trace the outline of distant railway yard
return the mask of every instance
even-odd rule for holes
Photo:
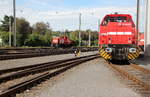
[[[14,58],[0,59],[0,97],[150,97],[150,64],[149,60],[141,58],[135,60],[125,61],[112,61],[114,60],[108,61],[101,57],[97,48],[97,47],[90,48],[88,47],[80,47],[81,52],[76,57],[73,51],[78,48],[65,49],[59,48],[59,51],[63,50],[62,52],[56,53],[57,49],[53,48],[30,48],[4,49],[4,47],[1,51],[1,56],[5,55],[13,57],[12,56],[17,54],[18,58]],[[19,58],[23,53],[29,56],[27,57],[23,57]],[[40,55],[33,56],[33,55],[38,53]],[[54,55],[51,51],[53,51]],[[45,55],[41,54],[45,53]]]
[[[42,56],[53,55],[64,54],[73,53],[75,49],[78,49],[83,52],[93,51],[98,50],[98,47],[78,47],[66,48],[62,48],[46,47],[39,48],[41,47],[37,48],[0,48],[0,60],[16,59],[21,58],[26,58],[33,57]]]

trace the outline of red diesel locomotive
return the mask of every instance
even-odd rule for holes
[[[100,55],[104,58],[110,60],[131,60],[137,58],[139,56],[139,52],[140,52],[138,48],[138,33],[136,29],[135,25],[132,19],[132,16],[128,14],[120,14],[116,13],[114,14],[110,14],[106,15],[102,21],[101,25],[100,26],[99,39],[100,51]]]
[[[74,42],[67,37],[65,36],[59,36],[61,37],[57,37],[53,38],[51,43],[53,47],[71,47],[72,46]]]

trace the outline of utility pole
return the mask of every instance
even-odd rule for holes
[[[144,38],[144,46],[145,56],[147,52],[146,47],[147,49],[147,36],[146,38],[147,34],[147,28],[148,30],[147,25],[148,27],[147,23],[148,24],[147,18],[148,20],[148,0],[146,0],[146,6],[145,4],[146,8],[145,6],[146,14],[145,12],[146,17],[145,15],[146,19],[145,20],[145,25]]]
[[[12,33],[11,25],[12,27],[11,22],[11,15],[9,18],[9,45],[11,48],[11,31]]]
[[[100,30],[100,19],[98,19],[98,33]]]
[[[99,40],[98,38],[99,42],[98,40],[98,46],[100,46],[100,32],[99,34],[100,30],[100,19],[98,19],[98,33],[99,37],[98,35]]]
[[[88,33],[89,31],[89,48],[91,45],[91,31],[89,29]]]
[[[79,17],[79,46],[81,46],[81,16],[82,14],[80,12]]]
[[[14,19],[13,28],[14,40],[14,47],[16,47],[16,0],[13,0],[13,15]]]
[[[137,37],[137,44],[139,40],[138,41],[139,28],[140,15],[140,0],[137,0],[137,13],[136,24],[137,34],[136,39]]]

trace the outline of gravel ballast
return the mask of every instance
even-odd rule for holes
[[[101,59],[96,59],[82,64],[69,70],[62,74],[61,74],[58,76],[48,80],[47,81],[40,84],[36,87],[34,87],[30,90],[28,90],[21,94],[18,94],[17,97],[141,97],[140,94],[138,94],[132,90],[133,89],[127,87],[125,84],[121,83],[119,79],[116,76],[110,69],[106,67],[104,61]]]

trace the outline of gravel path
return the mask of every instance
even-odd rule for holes
[[[49,56],[38,57],[30,58],[19,59],[11,60],[6,60],[0,61],[0,70],[5,69],[17,67],[26,66],[36,64],[42,63],[49,62],[57,60],[65,59],[74,58],[74,54],[64,54],[60,55],[55,55],[51,56],[53,55]],[[80,57],[81,56],[82,56],[94,54],[98,53],[98,51],[94,51],[92,52],[87,52],[81,53]]]
[[[71,69],[64,73],[45,82],[44,82],[36,87],[35,87],[30,90],[23,92],[25,93],[19,94],[16,96],[18,97],[141,97],[140,95],[136,93],[130,88],[120,82],[120,81],[111,70],[104,65],[104,61],[101,59],[96,59],[78,66],[72,69]]]

